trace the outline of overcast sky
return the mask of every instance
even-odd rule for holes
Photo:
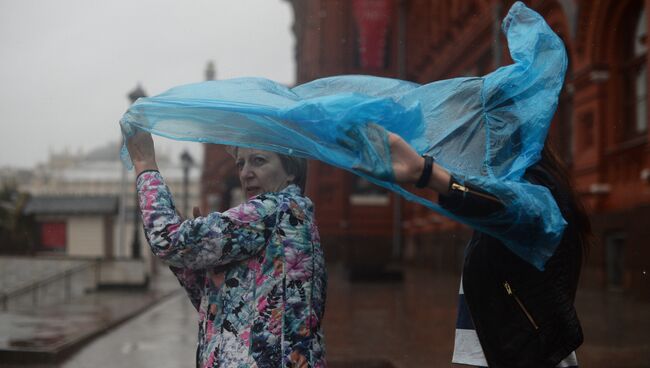
[[[289,85],[294,82],[294,40],[292,32],[293,13],[288,1],[272,0],[0,0],[0,166],[27,167],[47,160],[49,150],[59,152],[65,148],[75,152],[80,148],[86,151],[120,139],[118,121],[129,104],[127,94],[140,82],[148,95],[154,95],[174,86],[203,80],[207,62],[214,59],[219,79],[243,76],[263,76]],[[187,146],[197,157],[201,152],[198,144],[157,140],[157,148],[175,156]]]

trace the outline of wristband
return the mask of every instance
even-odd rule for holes
[[[433,156],[423,155],[424,160],[425,160],[423,169],[422,173],[420,177],[415,185],[418,188],[425,188],[429,183],[431,177],[434,160]]]

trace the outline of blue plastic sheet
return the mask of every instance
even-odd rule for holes
[[[122,130],[127,137],[134,127],[171,139],[257,148],[319,160],[350,171],[444,215],[498,238],[517,255],[542,270],[561,239],[566,224],[552,196],[546,188],[526,182],[522,177],[527,168],[538,161],[563,82],[567,61],[564,44],[539,15],[518,2],[512,6],[502,25],[514,63],[482,77],[458,78],[421,85],[400,80],[367,76],[341,76],[319,79],[290,89],[267,79],[249,78],[205,82],[177,87],[154,97],[138,99],[121,119]],[[394,183],[386,130],[399,134],[421,154],[428,153],[436,157],[436,162],[464,181],[477,185],[501,199],[507,209],[489,217],[479,219],[458,217],[425,198],[417,196]],[[130,164],[128,153],[123,148],[123,159]]]

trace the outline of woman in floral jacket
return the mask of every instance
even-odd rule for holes
[[[197,367],[325,367],[324,344],[321,325],[324,310],[326,283],[326,271],[311,201],[302,194],[306,173],[306,164],[304,160],[264,151],[240,148],[236,152],[236,160],[243,191],[249,199],[241,205],[222,213],[215,212],[203,217],[183,221],[176,212],[171,194],[156,166],[153,142],[149,134],[139,131],[127,141],[127,146],[138,175],[136,183],[145,232],[153,253],[167,263],[187,292],[192,303],[199,313],[199,340],[197,354]]]

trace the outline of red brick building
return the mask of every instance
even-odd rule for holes
[[[646,23],[650,2],[643,0],[532,0],[525,3],[540,13],[565,42],[570,60],[565,86],[550,134],[569,167],[576,186],[589,208],[598,239],[589,256],[586,282],[650,295],[647,271],[650,255],[650,171],[650,130],[648,126],[648,70]],[[505,41],[500,32],[500,23],[513,1],[482,0],[290,0],[295,12],[294,31],[296,38],[297,84],[330,75],[349,74],[368,74],[400,78],[422,83],[459,76],[482,75],[510,62]],[[364,259],[372,265],[381,265],[396,257],[439,267],[458,268],[469,229],[443,219],[423,207],[404,201],[371,186],[350,174],[314,161],[310,167],[308,192],[316,204],[323,242],[330,259],[343,257],[358,262]]]

